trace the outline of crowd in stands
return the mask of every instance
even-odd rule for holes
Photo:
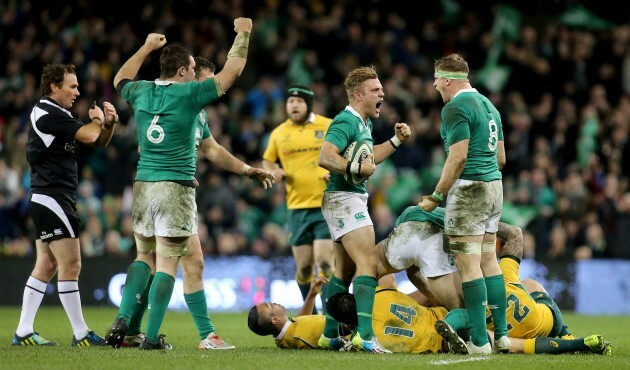
[[[439,131],[442,100],[433,86],[433,60],[456,51],[469,60],[472,85],[489,96],[502,115],[508,163],[504,170],[504,220],[524,228],[525,257],[539,259],[630,258],[630,99],[630,14],[627,3],[611,7],[578,8],[578,2],[531,1],[519,8],[489,1],[469,2],[451,0],[417,5],[387,1],[174,1],[130,2],[122,14],[104,3],[79,2],[75,4],[9,0],[0,5],[0,171],[0,257],[34,255],[34,237],[28,216],[29,168],[24,154],[31,109],[40,96],[39,79],[43,65],[50,63],[76,64],[81,95],[71,111],[86,121],[88,107],[97,96],[114,103],[121,119],[111,143],[106,149],[79,148],[80,181],[78,207],[82,220],[81,245],[84,256],[135,256],[131,222],[131,190],[137,158],[136,126],[130,107],[117,96],[112,84],[114,74],[152,31],[166,34],[168,42],[178,42],[222,68],[233,37],[232,20],[239,15],[253,18],[254,26],[247,65],[236,85],[215,104],[206,107],[213,136],[231,152],[258,167],[271,129],[285,118],[285,88],[291,84],[309,85],[315,92],[314,111],[333,118],[345,106],[344,75],[359,65],[374,65],[384,86],[386,103],[373,131],[376,144],[388,140],[395,122],[406,122],[412,127],[412,138],[378,168],[369,184],[370,208],[378,241],[388,235],[399,212],[433,190],[445,158]],[[248,254],[268,257],[290,255],[284,222],[286,211],[284,185],[266,191],[249,179],[225,173],[200,156],[198,164],[198,189],[199,233],[204,253],[211,256]],[[158,52],[142,68],[138,77],[147,79],[159,75]],[[578,11],[585,20],[565,15]]]

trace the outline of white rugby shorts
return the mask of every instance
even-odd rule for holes
[[[399,270],[404,270],[412,266],[418,266],[422,275],[427,278],[440,276],[457,272],[453,255],[444,250],[444,239],[442,229],[438,226],[430,222],[414,221],[409,221],[400,224],[393,229],[386,241],[384,247],[385,256],[391,266]]]
[[[339,242],[343,236],[350,232],[366,226],[373,226],[367,207],[368,193],[359,194],[359,193],[336,191],[324,192],[322,200],[322,213],[326,221],[333,240]]]

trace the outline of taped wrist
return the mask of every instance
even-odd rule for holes
[[[249,175],[249,171],[251,168],[252,167],[247,164],[244,164],[242,169],[240,174],[246,176]]]
[[[438,203],[443,201],[444,199],[444,195],[436,190],[432,193],[431,197],[432,197],[438,200]]]
[[[350,173],[355,175],[359,175],[360,173],[361,167],[361,163],[352,163],[350,167]]]
[[[239,32],[236,37],[232,46],[228,53],[227,57],[229,58],[234,57],[247,58],[249,38],[250,38],[250,32]]]
[[[390,144],[395,148],[393,149],[398,149],[398,148],[401,144],[402,143],[400,139],[395,135],[390,139],[389,140]]]

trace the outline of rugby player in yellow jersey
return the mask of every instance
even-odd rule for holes
[[[449,348],[434,327],[435,323],[447,313],[444,307],[424,307],[407,295],[392,289],[376,289],[372,321],[374,333],[383,347],[393,352],[408,353],[436,353],[449,352]],[[262,336],[273,335],[276,346],[283,349],[322,349],[318,344],[318,339],[324,329],[325,315],[311,315],[313,304],[324,278],[320,277],[313,282],[305,303],[295,318],[289,318],[285,307],[275,303],[263,303],[252,307],[249,312],[248,325],[253,332]],[[525,340],[513,338],[511,351],[521,353],[562,353],[580,351],[610,354],[610,346],[599,334],[587,337],[570,340],[558,340],[551,338],[538,338]],[[356,303],[352,294],[346,292],[334,295],[327,302],[328,313],[341,323],[345,332],[341,333],[344,344],[340,350],[347,350],[353,349],[348,339],[351,331],[357,324]],[[526,351],[530,347],[537,351]]]
[[[372,321],[375,333],[380,343],[388,349],[395,352],[435,353],[447,350],[446,344],[434,328],[435,322],[446,315],[447,310],[441,307],[429,308],[420,305],[414,300],[406,295],[390,289],[381,289],[376,292],[375,297]],[[314,300],[322,283],[326,281],[323,277],[318,277],[313,283],[304,305],[295,318],[289,318],[286,309],[282,306],[275,303],[263,303],[252,307],[249,312],[248,325],[253,332],[259,335],[273,335],[277,347],[285,349],[319,349],[318,340],[324,329],[325,315],[309,315],[312,310]],[[350,331],[341,334],[344,341],[348,339]],[[356,327],[356,306],[354,306],[354,323]]]
[[[427,326],[436,321],[427,314],[432,310],[421,305],[407,295],[392,289],[384,289],[376,291],[373,315],[373,325],[375,334],[382,345],[393,352],[406,352],[424,353],[447,352],[433,349],[443,346],[443,340]],[[611,355],[611,344],[603,339],[602,335],[591,335],[583,338],[559,339],[544,337],[525,339],[509,337],[511,343],[509,351],[515,353],[533,354],[537,353],[556,354],[581,352]],[[346,292],[337,294],[329,298],[327,305],[328,312],[336,321],[347,325],[350,329],[357,326],[356,303],[352,294]],[[348,345],[341,349],[346,351],[353,350],[352,346]],[[449,343],[450,352],[458,353]],[[493,331],[487,330],[488,335],[492,339]],[[440,311],[432,311],[440,315]]]
[[[468,353],[466,342],[456,335],[456,330],[467,329],[469,324],[468,317],[465,310],[457,309],[463,304],[459,274],[450,257],[443,249],[443,240],[444,210],[439,207],[429,213],[418,206],[407,207],[399,217],[391,234],[377,245],[378,267],[378,277],[395,272],[406,270],[410,279],[425,297],[419,302],[425,305],[446,306],[454,310],[450,311],[444,320],[437,321],[437,329],[450,344],[451,350],[460,353]],[[540,284],[530,279],[526,279],[521,283],[518,272],[519,263],[522,255],[522,233],[519,227],[500,222],[498,228],[497,236],[505,241],[499,254],[501,258],[500,267],[504,276],[508,299],[507,314],[509,337],[519,338],[554,337],[572,338],[563,320],[559,308]],[[491,312],[487,310],[488,329],[494,329]]]
[[[526,339],[540,337],[550,337],[573,338],[563,320],[562,315],[558,306],[540,284],[528,278],[522,283],[519,276],[519,266],[522,255],[522,230],[516,226],[500,223],[498,229],[497,236],[505,241],[499,251],[500,261],[499,265],[505,278],[506,292],[508,305],[506,309],[508,333],[510,337]],[[461,345],[462,340],[457,338],[455,331],[468,328],[468,318],[465,310],[455,309],[450,311],[445,320],[437,323],[436,328],[453,347],[458,341]],[[486,322],[489,329],[493,329],[493,319],[490,311],[486,309]],[[467,353],[466,349],[460,347],[462,353]]]
[[[288,210],[288,221],[289,239],[296,266],[296,280],[303,298],[307,298],[316,265],[318,275],[330,278],[334,271],[334,252],[330,232],[321,210],[322,197],[329,177],[329,172],[318,166],[318,157],[327,130],[332,120],[313,112],[313,92],[309,87],[295,85],[288,88],[286,104],[287,120],[281,123],[271,132],[266,149],[263,155],[263,168],[273,172],[276,178],[275,183],[286,180],[286,199]],[[327,284],[322,287],[321,299],[323,308]]]

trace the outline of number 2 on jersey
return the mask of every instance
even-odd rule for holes
[[[512,318],[515,323],[520,323],[527,317],[531,310],[527,305],[521,303],[517,295],[511,293],[507,296],[508,312],[510,311],[509,306],[512,305],[513,307],[512,314]],[[509,317],[508,316],[507,328],[508,332],[512,330],[513,326]],[[487,325],[493,321],[491,312],[486,319]]]

